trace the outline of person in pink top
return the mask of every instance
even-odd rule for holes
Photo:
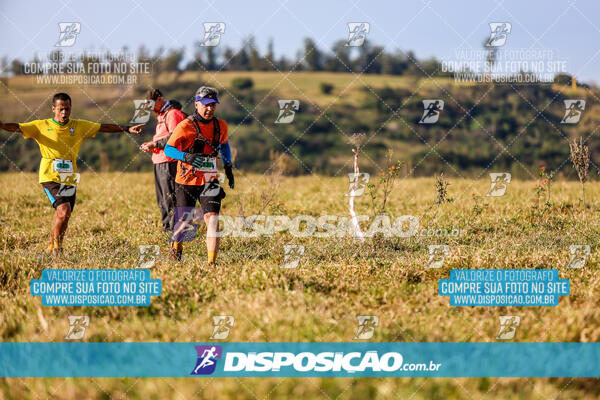
[[[143,143],[140,147],[140,150],[152,153],[151,157],[154,165],[155,188],[158,206],[161,212],[163,231],[169,233],[171,232],[174,226],[175,188],[175,179],[177,172],[177,160],[173,160],[164,154],[164,148],[170,136],[180,122],[185,119],[187,115],[181,111],[181,104],[175,100],[166,101],[163,95],[159,89],[149,89],[146,94],[146,100],[154,100],[154,111],[157,116],[157,122],[155,134],[152,141]]]

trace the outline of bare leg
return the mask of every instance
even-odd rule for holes
[[[55,249],[62,249],[62,241],[66,232],[68,225],[69,219],[71,215],[71,207],[70,203],[63,203],[56,207],[51,233],[51,237],[49,249],[49,252],[51,252]]]
[[[218,213],[211,212],[204,215],[204,220],[206,224],[207,228],[206,242],[208,255],[208,259],[209,263],[215,263],[216,257],[218,250],[219,239],[217,235],[218,225]]]

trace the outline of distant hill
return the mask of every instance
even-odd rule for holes
[[[360,161],[362,171],[378,173],[388,150],[394,150],[394,158],[404,160],[406,173],[429,175],[443,171],[448,175],[478,175],[483,171],[509,171],[515,176],[531,177],[542,164],[569,177],[574,176],[569,161],[568,139],[581,136],[588,140],[592,157],[592,169],[596,169],[595,157],[599,154],[598,128],[600,124],[598,89],[550,84],[526,85],[457,83],[451,78],[430,79],[408,76],[319,72],[204,72],[164,73],[154,78],[140,77],[137,86],[56,86],[40,84],[28,76],[6,77],[0,104],[0,119],[8,123],[50,117],[50,98],[56,91],[66,91],[73,97],[73,117],[111,123],[127,123],[133,114],[133,99],[141,99],[147,87],[157,86],[170,98],[176,98],[185,104],[185,111],[192,112],[191,96],[199,85],[208,84],[219,88],[221,101],[217,114],[229,123],[229,133],[237,168],[255,172],[266,172],[277,157],[280,168],[287,174],[321,173],[337,175],[351,171],[351,147],[346,139],[349,134],[361,132],[370,136]],[[137,151],[138,144],[151,138],[155,122],[152,116],[142,137],[114,134],[101,134],[83,144],[81,151],[81,169],[125,171],[149,170],[151,166],[148,156]],[[6,132],[0,132],[0,170],[36,170],[40,154],[34,142]],[[565,112],[564,99],[583,99],[587,104],[578,124],[560,124]],[[420,124],[424,99],[441,99],[445,104],[436,124]],[[299,100],[300,106],[291,124],[277,124],[278,99]]]

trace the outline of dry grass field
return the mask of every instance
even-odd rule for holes
[[[599,278],[597,246],[600,236],[600,184],[592,181],[586,185],[587,207],[582,206],[579,182],[557,181],[552,184],[550,201],[538,200],[534,182],[512,180],[504,197],[485,197],[490,179],[469,180],[449,178],[448,195],[454,201],[437,205],[434,178],[399,179],[384,210],[391,217],[415,215],[426,230],[464,230],[460,237],[449,235],[369,238],[363,245],[349,238],[297,238],[286,232],[255,238],[223,237],[217,266],[211,267],[206,263],[203,233],[185,248],[182,264],[167,260],[168,237],[160,231],[151,173],[83,173],[62,257],[50,258],[43,254],[53,212],[34,174],[0,174],[0,292],[0,336],[6,342],[62,342],[68,330],[68,315],[90,315],[90,325],[83,340],[93,342],[207,342],[212,330],[211,315],[233,314],[236,323],[227,340],[237,342],[351,342],[357,327],[356,315],[377,315],[380,322],[371,341],[412,342],[493,342],[499,329],[499,315],[521,315],[521,323],[513,342],[593,342],[600,341]],[[271,399],[350,399],[383,398],[437,399],[596,399],[600,394],[596,379],[437,378],[241,379],[56,378],[34,379],[1,379],[0,399],[192,399],[196,398]],[[162,279],[162,296],[153,297],[150,307],[42,307],[40,299],[29,294],[29,280],[39,278],[43,268],[135,268],[141,244],[159,244],[162,255],[152,270],[152,278]],[[571,281],[571,295],[561,298],[558,307],[450,307],[448,298],[437,295],[437,282],[455,268],[556,268]],[[347,215],[347,177],[288,177],[249,175],[238,172],[235,190],[228,190],[221,212],[226,215]],[[590,244],[591,254],[582,270],[566,269],[570,244]],[[298,269],[281,269],[285,244],[303,244],[306,249]],[[430,244],[448,244],[451,249],[441,269],[425,269]],[[357,213],[375,216],[376,206],[367,195],[356,199]]]

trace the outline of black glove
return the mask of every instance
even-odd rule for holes
[[[228,180],[229,186],[232,190],[234,187],[234,177],[232,169],[232,164],[230,163],[224,165],[225,173]]]
[[[203,166],[203,161],[204,157],[202,154],[196,153],[185,153],[184,157],[184,161],[187,163],[192,165],[197,168],[202,168]]]

